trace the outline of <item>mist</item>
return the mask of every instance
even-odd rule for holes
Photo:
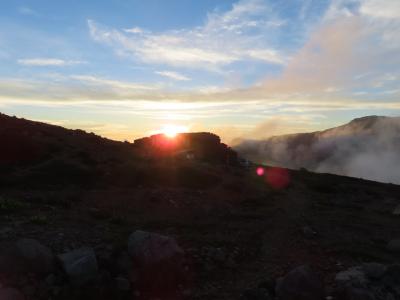
[[[357,119],[345,125],[323,131],[312,133],[305,133],[277,136],[262,140],[246,140],[234,147],[241,155],[255,162],[277,166],[282,166],[295,169],[306,168],[307,170],[324,173],[330,173],[367,179],[382,182],[400,184],[400,117],[384,117],[371,116]]]

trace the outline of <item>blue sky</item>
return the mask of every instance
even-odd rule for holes
[[[109,1],[17,1],[0,2],[0,111],[73,128],[80,128],[116,139],[131,139],[154,132],[168,124],[183,126],[189,130],[207,130],[219,133],[227,143],[239,137],[262,138],[276,134],[323,129],[343,123],[355,117],[372,114],[399,115],[400,47],[400,0],[309,0],[169,1],[154,0],[140,1],[127,0]]]

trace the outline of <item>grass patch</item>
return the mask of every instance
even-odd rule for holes
[[[6,213],[18,211],[26,207],[26,203],[20,201],[15,199],[9,198],[0,197],[0,213]]]
[[[33,224],[40,225],[47,225],[49,222],[48,218],[46,216],[42,215],[37,215],[30,217],[29,222]]]

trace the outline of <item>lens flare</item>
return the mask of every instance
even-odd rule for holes
[[[290,175],[287,169],[276,167],[271,167],[266,170],[266,180],[269,185],[273,188],[276,189],[283,189],[287,187],[289,185],[290,181]]]
[[[256,174],[259,176],[263,176],[265,172],[264,168],[262,167],[258,167],[256,170]]]

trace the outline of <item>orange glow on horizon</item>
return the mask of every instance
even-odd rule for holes
[[[160,130],[157,130],[158,133],[162,133],[163,134],[167,137],[171,139],[175,138],[179,133],[183,133],[188,131],[188,127],[179,125],[169,124],[168,125],[164,125]]]

